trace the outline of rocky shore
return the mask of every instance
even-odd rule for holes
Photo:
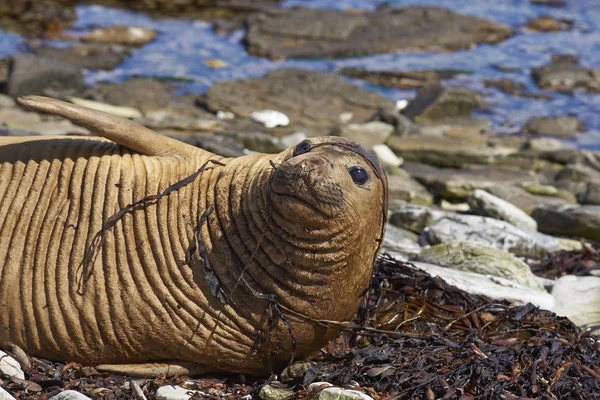
[[[91,397],[113,399],[259,398],[266,400],[297,398],[327,399],[414,398],[459,398],[457,381],[471,398],[480,398],[493,386],[508,398],[536,397],[542,389],[566,396],[585,387],[589,393],[600,393],[599,343],[583,333],[600,323],[600,151],[581,150],[568,140],[586,131],[586,123],[570,115],[532,118],[513,135],[498,134],[488,119],[473,113],[490,108],[481,94],[467,87],[445,85],[446,80],[470,71],[448,70],[373,71],[351,67],[328,73],[299,68],[279,68],[259,77],[218,82],[201,94],[179,94],[186,81],[180,77],[136,77],[123,82],[86,85],[84,77],[88,69],[112,70],[160,33],[138,27],[112,26],[70,37],[72,46],[56,48],[32,41],[27,50],[0,61],[0,135],[82,135],[94,134],[69,122],[19,108],[14,98],[30,94],[47,95],[130,118],[158,132],[229,157],[256,152],[276,153],[311,136],[336,135],[351,138],[373,151],[385,165],[389,178],[389,220],[376,285],[388,278],[397,294],[397,299],[376,290],[369,295],[384,297],[388,315],[371,303],[360,311],[356,328],[313,357],[311,363],[292,364],[284,374],[263,381],[242,377],[160,380],[137,380],[100,373],[86,366],[56,364],[28,357],[12,346],[1,347],[13,356],[0,358],[1,399],[23,398],[82,399]],[[209,15],[216,17],[215,29],[231,32],[235,27],[246,26],[243,42],[250,54],[277,59],[296,57],[334,58],[403,51],[459,51],[481,44],[495,45],[516,34],[509,26],[436,7],[416,7],[342,11],[276,7],[279,1],[181,1],[177,8],[167,1],[128,2],[115,0],[109,4],[168,15]],[[600,73],[575,58],[557,54],[550,63],[532,69],[531,77],[539,89],[532,90],[509,78],[488,80],[483,84],[514,96],[546,101],[556,95],[600,92]],[[0,7],[1,26],[33,36],[60,34],[74,19],[74,2],[54,0],[46,2],[19,1],[17,7]],[[400,372],[409,368],[400,347],[444,348],[443,357],[464,357],[464,364],[456,362],[454,375],[428,357],[416,358],[431,375]],[[413,98],[396,101],[369,90],[367,84],[416,91]],[[408,310],[391,307],[406,298],[427,300],[432,307]],[[520,364],[517,348],[525,350],[543,376],[535,376],[531,364]],[[422,313],[443,304],[451,317]],[[548,31],[548,21],[535,21],[529,28]],[[421,271],[438,276],[461,290],[452,289]],[[555,356],[566,361],[550,365],[547,359]],[[403,329],[389,320],[407,319]],[[528,384],[521,381],[526,370],[533,377]],[[572,28],[564,21],[559,21],[558,30]],[[407,333],[403,336],[385,335],[384,331]],[[397,270],[419,278],[398,277]],[[578,362],[566,355],[569,351],[579,355]],[[510,336],[509,332],[522,330],[528,334]],[[490,367],[495,376],[476,369]],[[421,384],[409,385],[408,379],[420,379]],[[433,383],[435,369],[442,378]],[[569,398],[594,398],[583,394]],[[447,328],[456,322],[460,330]]]

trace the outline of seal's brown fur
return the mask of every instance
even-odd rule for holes
[[[255,155],[226,159],[160,135],[129,121],[52,99],[35,97],[20,99],[23,105],[69,118],[105,137],[38,137],[0,138],[0,342],[11,341],[37,357],[101,365],[104,370],[143,375],[221,371],[261,374],[285,364],[295,352],[299,357],[321,347],[336,333],[316,323],[312,319],[350,320],[370,279],[373,263],[383,237],[387,199],[386,178],[376,159],[360,146],[338,137],[315,138],[275,155]],[[367,183],[355,184],[349,170],[361,166],[370,175]],[[132,208],[115,219],[115,213],[144,198],[167,190],[166,194]],[[100,231],[103,238],[96,257],[85,260]],[[170,192],[169,188],[202,168],[202,172]]]

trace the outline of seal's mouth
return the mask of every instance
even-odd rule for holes
[[[275,202],[278,207],[283,207],[303,217],[308,217],[307,212],[316,213],[318,217],[332,218],[342,212],[345,201],[343,191],[339,184],[331,180],[327,173],[328,161],[320,157],[315,157],[310,160],[298,163],[285,162],[274,171],[270,179],[269,185],[271,200]]]

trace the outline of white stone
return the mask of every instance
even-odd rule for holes
[[[401,99],[396,101],[396,109],[399,111],[401,111],[405,109],[409,103],[409,101],[405,99]]]
[[[290,121],[286,114],[276,110],[261,110],[259,111],[255,111],[251,114],[251,118],[256,121],[263,124],[266,128],[273,128],[279,126],[288,126]]]
[[[404,161],[402,158],[397,156],[387,145],[383,144],[377,144],[373,145],[372,149],[375,154],[378,158],[382,164],[388,165],[394,167],[398,167],[402,165]]]
[[[537,231],[537,222],[521,209],[509,202],[480,189],[476,189],[467,197],[467,202],[475,213],[484,216],[490,217],[509,222],[516,226],[534,231]]]
[[[157,389],[156,394],[157,399],[170,400],[187,400],[191,398],[194,394],[203,392],[196,390],[191,390],[183,388],[179,386],[167,385],[168,386],[163,386]]]
[[[121,106],[117,106],[100,102],[74,97],[70,97],[68,100],[77,105],[108,113],[114,115],[126,118],[139,118],[143,117],[142,112],[138,109],[133,107]]]
[[[329,387],[320,391],[314,398],[314,400],[373,400],[373,398],[364,393],[357,390],[349,389],[345,389],[338,387]]]
[[[72,390],[66,390],[52,397],[52,399],[57,400],[90,400],[90,397],[87,396],[79,392]]]
[[[600,324],[600,278],[592,276],[579,277],[571,275],[560,277],[555,283],[552,292],[556,302],[556,307],[555,312],[559,315],[567,317],[576,324],[582,327]]]
[[[223,120],[228,120],[235,119],[235,114],[231,113],[233,112],[223,111],[217,111],[216,115],[218,119]]]
[[[386,229],[382,246],[382,253],[384,252],[399,260],[406,261],[415,258],[421,251],[421,247],[416,241],[412,240],[405,235],[402,229],[388,223]]]
[[[440,208],[446,211],[463,212],[468,212],[472,209],[471,208],[468,203],[453,203],[446,200],[442,199],[440,203]]]
[[[0,400],[14,400],[16,399],[1,387],[0,388]]]
[[[280,141],[281,144],[286,147],[290,147],[295,145],[299,143],[307,138],[307,135],[303,132],[295,132],[291,134],[281,138]]]
[[[555,301],[554,297],[545,291],[532,289],[518,284],[507,279],[488,275],[483,275],[471,272],[454,270],[423,262],[411,262],[416,266],[434,276],[438,276],[446,281],[446,282],[474,295],[481,295],[489,297],[493,299],[505,299],[517,305],[522,305],[531,303],[545,310],[553,311],[555,307]]]
[[[342,123],[347,123],[351,121],[354,116],[353,113],[349,112],[344,112],[340,114],[339,113],[339,118]]]
[[[6,353],[0,350],[0,375],[11,377],[16,377],[20,379],[25,379],[25,376],[18,361],[13,358]]]

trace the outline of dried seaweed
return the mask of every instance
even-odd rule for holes
[[[379,258],[371,286],[353,323],[339,326],[345,332],[320,351],[311,356],[313,366],[304,378],[293,386],[297,398],[307,398],[306,387],[311,381],[320,380],[361,389],[377,399],[600,399],[600,348],[597,339],[582,331],[567,319],[529,305],[512,307],[506,302],[493,301],[481,296],[473,296],[429,275],[408,263],[399,262],[385,256]],[[74,364],[65,365],[32,358],[32,367],[26,371],[26,381],[5,380],[2,385],[18,398],[46,399],[65,389],[74,389],[96,398],[113,399],[134,399],[130,378],[98,372],[93,368]],[[239,376],[219,376],[190,380],[184,377],[169,379],[148,379],[136,381],[148,399],[156,399],[156,389],[163,385],[174,384],[205,393],[194,397],[204,399],[223,398],[238,399],[248,395],[256,397],[259,388],[270,381]]]

